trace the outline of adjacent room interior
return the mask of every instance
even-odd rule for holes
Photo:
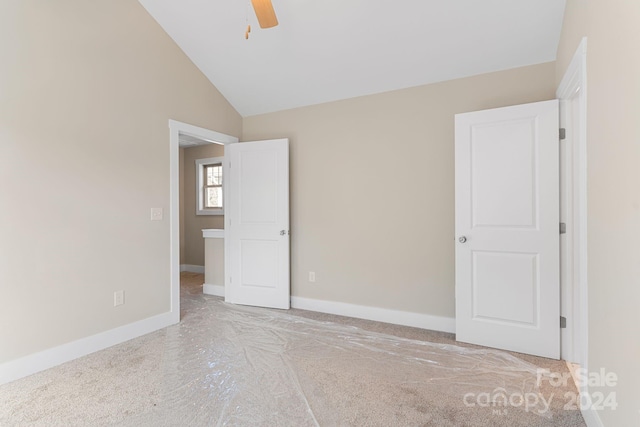
[[[0,201],[0,424],[251,425],[498,425],[633,426],[640,423],[638,384],[640,278],[640,197],[639,58],[640,6],[629,1],[495,1],[481,5],[469,0],[447,2],[304,2],[272,0],[275,16],[260,15],[265,2],[124,0],[109,2],[0,1]],[[479,152],[486,123],[475,122],[477,113],[548,103],[558,133],[555,167],[546,166],[537,147],[506,153],[501,144]],[[532,197],[513,194],[523,211],[492,209],[502,224],[482,216],[483,205],[472,202],[469,230],[460,227],[461,138],[467,122],[471,157],[492,160],[504,154],[511,181],[472,168],[469,186],[493,206],[497,186],[506,194],[520,181],[532,188]],[[480,248],[476,227],[514,230],[512,242],[525,241],[523,229],[552,230],[555,255],[518,245],[500,261],[491,245]],[[544,185],[553,188],[550,217],[535,209]],[[464,274],[469,276],[472,313],[464,324]],[[525,270],[532,282],[517,292],[505,284]],[[540,140],[542,115],[533,114],[532,141]],[[519,328],[497,333],[503,315]],[[518,118],[507,140],[530,126]],[[460,269],[468,254],[476,269]],[[548,273],[555,287],[543,288]],[[514,308],[520,301],[532,311]]]

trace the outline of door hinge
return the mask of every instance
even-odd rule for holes
[[[562,329],[567,327],[567,321],[566,317],[562,316],[560,316],[560,328]]]
[[[564,128],[560,128],[559,131],[559,139],[562,140],[566,139],[566,129]]]
[[[230,170],[231,166],[231,162],[228,163],[228,167]]]
[[[560,234],[566,234],[566,223],[560,223],[559,226],[559,230]]]

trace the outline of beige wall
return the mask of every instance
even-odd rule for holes
[[[640,366],[640,245],[640,103],[640,31],[640,2],[629,0],[568,0],[561,40],[558,52],[557,82],[562,77],[581,38],[587,35],[587,104],[588,215],[589,338],[588,362],[590,371],[598,371],[601,367],[618,375],[619,381],[615,391],[619,405],[617,409],[599,412],[605,426],[640,426]],[[592,388],[592,391],[612,391]]]
[[[210,157],[222,157],[224,154],[224,145],[214,144],[205,145],[182,149],[180,150],[183,161],[183,169],[184,175],[183,179],[184,187],[181,194],[181,198],[183,202],[183,216],[181,216],[181,223],[184,229],[181,237],[184,236],[184,246],[181,250],[181,263],[191,265],[204,266],[204,240],[202,236],[202,229],[216,228],[220,229],[224,228],[224,216],[220,215],[213,216],[209,215],[196,215],[196,175],[195,160]]]
[[[293,295],[447,316],[454,316],[453,213],[453,114],[551,98],[581,37],[588,35],[588,79],[590,367],[618,373],[618,410],[600,413],[606,425],[631,426],[639,420],[640,346],[638,336],[640,296],[640,191],[640,114],[639,3],[631,0],[568,0],[557,66],[552,63],[242,119],[136,1],[119,0],[99,2],[24,0],[0,3],[0,95],[0,325],[21,325],[0,328],[0,363],[167,311],[169,306],[168,153],[168,119],[175,119],[250,140],[277,137],[291,138],[292,276]],[[189,256],[187,222],[183,223],[183,263],[203,264]],[[163,207],[166,219],[159,222],[148,221],[150,207]],[[125,306],[113,308],[113,291],[125,289]],[[307,271],[316,271],[317,283],[307,283]],[[185,219],[188,172],[183,176]],[[223,225],[194,225],[194,229],[219,228]]]
[[[0,2],[0,205],[0,363],[151,316],[169,311],[169,118],[239,136],[242,123],[238,114],[137,2],[130,0],[90,2],[79,0],[24,0]],[[164,221],[150,222],[150,207],[164,208]],[[113,292],[121,289],[125,291],[125,306],[113,307]]]
[[[539,65],[380,94],[245,118],[243,122],[243,140],[290,137],[292,261],[292,295],[451,317],[454,310],[454,114],[477,110],[554,98],[554,62]],[[308,271],[316,271],[316,283],[308,283]]]

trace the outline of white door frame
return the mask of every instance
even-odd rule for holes
[[[587,41],[586,36],[581,42],[557,90],[556,94],[561,106],[561,127],[565,127],[567,139],[561,143],[566,145],[565,161],[561,166],[562,178],[566,184],[561,189],[561,199],[566,209],[562,222],[567,223],[567,233],[563,235],[564,243],[561,255],[561,286],[562,294],[565,299],[562,304],[563,315],[567,318],[567,328],[562,330],[561,357],[567,361],[579,363],[586,370],[588,363],[588,296],[587,273],[587,127],[587,92],[586,63]],[[576,126],[573,116],[579,121]]]
[[[181,134],[224,145],[235,143],[239,142],[239,138],[174,120],[169,120],[170,138],[170,196],[169,217],[170,239],[170,308],[172,323],[178,323],[180,319],[180,229],[179,206],[179,139]],[[223,180],[223,192],[226,198],[226,180]]]

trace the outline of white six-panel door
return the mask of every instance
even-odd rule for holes
[[[456,338],[460,341],[558,359],[560,349],[559,300],[559,120],[558,100],[455,115],[455,137],[456,323]]]
[[[227,161],[227,172],[229,188],[225,211],[227,217],[225,234],[227,255],[229,260],[225,275],[225,300],[232,303],[286,309],[290,308],[289,174],[288,139],[237,143],[225,146]]]

